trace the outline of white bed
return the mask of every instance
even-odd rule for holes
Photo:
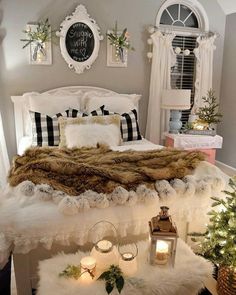
[[[177,224],[180,236],[186,240],[186,234],[188,230],[198,230],[204,227],[207,218],[206,213],[209,209],[211,204],[210,198],[211,194],[220,195],[220,191],[225,185],[228,179],[217,167],[203,161],[194,172],[193,176],[198,186],[198,193],[188,197],[182,197],[177,193],[171,198],[164,200],[159,200],[149,205],[136,205],[132,207],[119,206],[102,209],[94,208],[87,212],[82,212],[78,215],[65,216],[60,213],[54,203],[46,202],[32,202],[26,197],[20,194],[17,189],[7,188],[4,196],[0,198],[0,225],[5,230],[0,235],[0,262],[4,263],[10,251],[13,249],[18,295],[29,295],[37,280],[36,273],[38,261],[51,256],[59,251],[74,251],[87,243],[87,234],[89,228],[98,221],[105,219],[114,223],[117,228],[121,238],[133,237],[143,238],[147,233],[147,225],[150,218],[157,214],[161,205],[169,205],[174,220]],[[27,95],[13,96],[12,100],[14,104],[17,145],[17,150],[20,155],[30,145],[31,139],[28,126],[27,111],[29,104]],[[99,96],[116,94],[115,92],[102,88],[82,86],[57,88],[44,93],[52,95],[78,96],[81,101],[87,93],[92,91]],[[113,150],[121,151],[131,149],[140,151],[164,148],[143,139],[138,141],[128,142],[120,146],[112,147]],[[200,193],[203,179],[211,179],[204,193]],[[220,185],[215,189],[213,181],[219,179]],[[138,101],[136,106],[138,110]]]

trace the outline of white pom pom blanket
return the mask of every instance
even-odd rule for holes
[[[159,212],[159,206],[165,205],[170,207],[170,213],[178,228],[180,236],[184,237],[186,230],[186,222],[190,222],[192,230],[201,230],[204,226],[208,219],[206,214],[210,209],[212,201],[210,196],[224,196],[221,192],[228,180],[227,176],[222,173],[218,168],[206,162],[201,162],[192,175],[186,177],[182,180],[176,179],[170,183],[166,181],[158,181],[155,186],[156,190],[151,190],[143,186],[139,186],[136,191],[128,192],[122,188],[116,188],[110,195],[100,194],[90,191],[76,197],[71,197],[59,191],[55,191],[49,185],[34,185],[30,182],[25,182],[13,189],[8,187],[0,199],[0,265],[7,261],[8,255],[12,248],[15,253],[27,253],[41,244],[49,250],[53,243],[68,245],[72,242],[83,246],[88,240],[88,232],[92,225],[101,220],[108,220],[116,226],[120,236],[124,237],[128,235],[139,235],[148,233],[148,221]]]

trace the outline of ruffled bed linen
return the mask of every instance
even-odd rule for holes
[[[79,245],[83,245],[92,239],[88,236],[88,232],[92,225],[101,220],[108,220],[113,223],[117,227],[119,235],[124,238],[127,234],[137,235],[146,234],[148,231],[148,221],[159,212],[160,205],[166,205],[170,207],[170,212],[179,229],[180,233],[186,231],[183,228],[183,223],[189,221],[195,230],[201,229],[205,224],[207,219],[206,212],[208,212],[212,203],[210,198],[214,193],[214,196],[220,196],[229,178],[216,167],[206,162],[201,162],[194,172],[192,176],[187,176],[186,180],[190,187],[194,187],[193,192],[184,193],[178,180],[170,185],[167,181],[160,182],[159,198],[155,198],[149,203],[138,203],[133,206],[120,205],[112,206],[103,209],[93,208],[85,212],[80,212],[74,215],[66,215],[58,210],[58,204],[28,197],[22,194],[19,189],[7,187],[4,194],[0,199],[0,265],[3,266],[6,261],[11,250],[17,253],[21,253],[25,254],[41,245],[47,249],[51,248],[53,243],[64,245],[68,245],[73,242]],[[139,150],[143,150],[158,149],[156,145],[145,142],[142,144],[129,145],[124,147],[115,147],[116,150],[130,149]]]

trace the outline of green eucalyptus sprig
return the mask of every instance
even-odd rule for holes
[[[102,280],[106,281],[105,282],[105,286],[107,294],[110,294],[113,290],[115,288],[115,286],[120,294],[124,286],[125,280],[124,282],[123,274],[119,266],[113,265],[111,265],[109,269],[101,274],[101,276],[97,279]]]
[[[79,266],[72,265],[68,265],[60,274],[59,272],[59,277],[72,278],[76,279],[77,280],[81,275],[81,267]]]
[[[76,279],[77,280],[85,273],[89,273],[92,279],[95,277],[93,273],[88,269],[81,271],[81,267],[79,266],[72,265],[68,265],[60,274],[59,272],[59,277],[72,278]]]
[[[23,30],[23,33],[27,34],[25,39],[21,39],[19,40],[26,43],[23,45],[23,49],[30,45],[33,42],[37,42],[44,43],[50,41],[52,37],[51,26],[50,26],[48,18],[44,21],[41,21],[37,23],[37,25],[36,30],[31,30],[30,26],[28,30]]]

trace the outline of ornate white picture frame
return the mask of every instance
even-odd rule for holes
[[[47,42],[39,44],[36,42],[32,42],[29,46],[29,64],[32,65],[51,65],[52,63],[52,46],[51,41],[47,41]],[[36,31],[38,26],[37,24],[27,24],[26,29],[27,30]],[[43,50],[38,50],[38,45],[40,45],[41,46]]]
[[[100,41],[103,40],[103,36],[101,35],[99,26],[97,25],[95,20],[90,17],[86,9],[83,5],[79,5],[71,15],[66,17],[64,21],[60,24],[60,30],[56,33],[60,38],[60,43],[61,53],[63,57],[68,64],[69,68],[74,69],[76,73],[80,74],[84,72],[85,69],[90,69],[92,65],[98,56],[100,45]]]
[[[127,49],[124,49],[123,60],[123,61],[118,57],[116,55],[116,50],[115,46],[111,45],[109,40],[107,36],[107,66],[110,67],[127,67],[128,63],[128,53]],[[112,30],[108,30],[107,33],[108,34],[113,32]],[[122,32],[120,31],[116,32],[120,35]]]

